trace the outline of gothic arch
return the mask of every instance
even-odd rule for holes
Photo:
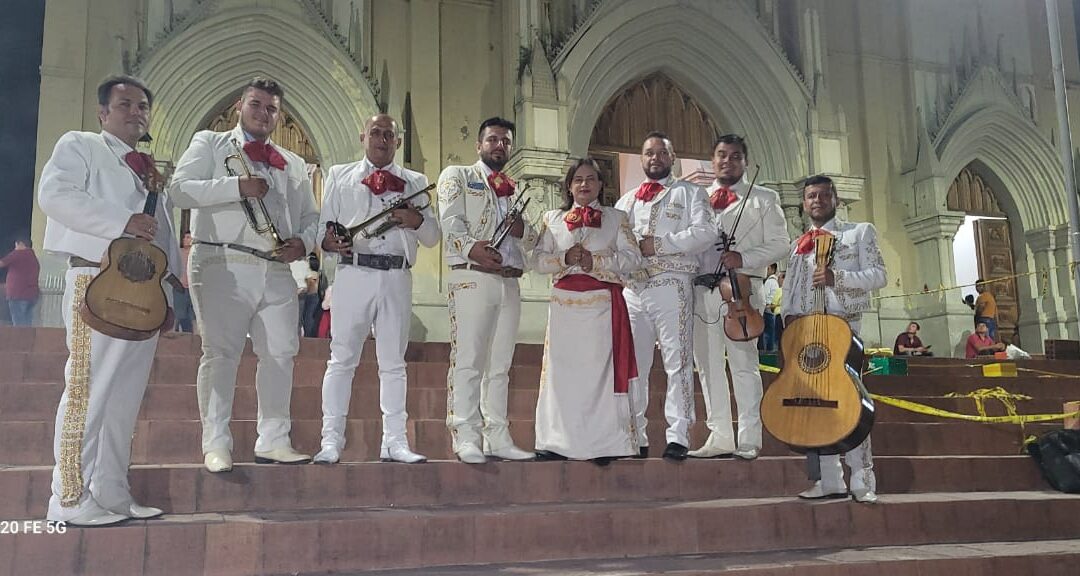
[[[171,38],[155,50],[137,71],[155,92],[154,152],[162,158],[176,160],[186,148],[193,133],[202,128],[220,111],[223,97],[233,93],[254,75],[266,75],[278,81],[285,87],[285,101],[312,139],[321,164],[325,166],[356,160],[361,151],[357,135],[365,119],[378,111],[376,98],[356,64],[320,32],[278,3],[267,3],[255,11],[244,5],[225,6]]]
[[[594,126],[612,95],[638,79],[660,72],[669,77],[699,104],[717,124],[748,137],[753,162],[760,163],[772,180],[793,181],[806,175],[805,120],[811,97],[792,67],[746,7],[739,2],[715,2],[704,0],[628,0],[603,4],[591,24],[569,40],[569,48],[555,60],[556,74],[566,83],[570,105],[569,146],[571,155],[586,154]],[[681,18],[657,18],[657,14],[677,12]]]
[[[950,183],[972,162],[979,161],[998,178],[1009,193],[997,199],[1007,213],[1018,218],[1023,230],[1038,230],[1067,222],[1064,192],[1065,187],[1062,167],[1055,150],[1039,132],[1033,122],[1022,114],[1019,105],[1006,90],[998,73],[991,68],[982,68],[964,90],[935,138],[935,147],[943,174]]]

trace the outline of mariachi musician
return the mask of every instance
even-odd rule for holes
[[[293,464],[310,461],[310,457],[292,450],[290,408],[294,358],[299,349],[297,288],[287,263],[303,258],[315,247],[319,217],[304,159],[269,141],[280,117],[283,88],[271,79],[255,78],[244,86],[236,106],[239,113],[238,126],[226,132],[203,131],[196,133],[177,165],[170,188],[178,207],[195,209],[194,245],[190,254],[189,275],[194,306],[201,325],[202,351],[197,381],[205,467],[213,473],[232,470],[232,437],[229,427],[238,367],[248,334],[258,361],[256,376],[258,414],[255,462]]]
[[[808,178],[803,185],[803,210],[810,218],[811,228],[792,244],[785,284],[782,293],[782,309],[785,315],[785,325],[790,325],[796,318],[813,313],[815,287],[825,286],[825,308],[828,313],[843,318],[857,336],[862,313],[870,308],[871,292],[886,286],[886,272],[881,252],[878,246],[876,229],[872,224],[844,222],[836,218],[838,199],[834,183],[828,176],[819,175]],[[863,442],[845,454],[845,461],[851,470],[850,495],[859,503],[876,503],[876,479],[874,475],[870,435]],[[821,460],[821,479],[798,496],[804,499],[844,498],[850,494],[845,484],[839,455],[822,455]],[[834,239],[832,263],[828,268],[817,268],[815,260],[815,239],[822,235],[832,235]]]

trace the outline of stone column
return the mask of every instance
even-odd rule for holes
[[[904,227],[914,244],[918,269],[914,281],[904,284],[905,291],[916,291],[924,286],[932,291],[944,286],[955,285],[955,262],[953,254],[953,240],[957,231],[966,218],[963,212],[943,211],[935,214],[913,217],[904,221]],[[904,299],[908,318],[891,321],[882,329],[890,333],[900,333],[912,319],[921,324],[920,338],[926,343],[933,345],[935,354],[942,356],[953,356],[972,330],[972,313],[961,301],[956,291],[947,291],[914,296]]]
[[[1019,328],[1024,349],[1030,352],[1042,351],[1044,338],[1069,339],[1069,310],[1064,296],[1070,294],[1071,278],[1068,267],[1068,257],[1067,226],[1056,226],[1026,232],[1024,238],[1033,266],[1020,266],[1028,262],[1017,261],[1017,272],[1036,271],[1034,275],[1017,279],[1018,299],[1021,306]],[[1050,270],[1060,264],[1062,268]]]

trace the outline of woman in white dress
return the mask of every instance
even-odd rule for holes
[[[545,213],[541,238],[532,255],[534,270],[554,277],[536,417],[536,451],[539,460],[580,459],[605,464],[613,458],[638,455],[637,436],[632,428],[627,390],[637,371],[629,319],[622,293],[624,281],[643,261],[626,214],[616,208],[600,206],[598,198],[604,183],[595,161],[586,157],[572,164],[565,179],[566,202],[562,208]]]

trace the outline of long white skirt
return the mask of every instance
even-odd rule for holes
[[[536,412],[536,449],[551,451],[571,459],[630,456],[638,453],[632,426],[628,394],[615,394],[612,337],[611,297],[608,290],[576,292],[552,288],[539,396]]]

